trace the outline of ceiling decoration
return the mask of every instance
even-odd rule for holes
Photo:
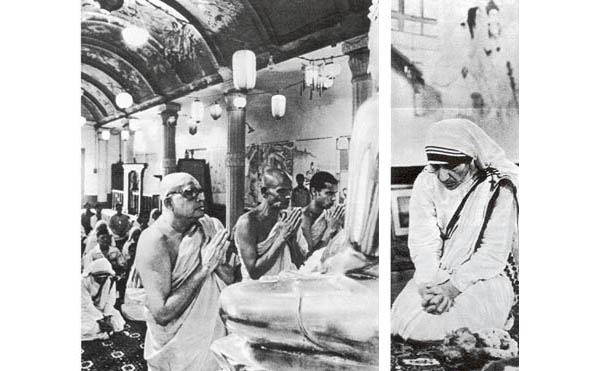
[[[223,81],[223,68],[231,69],[233,53],[241,49],[252,50],[256,56],[256,67],[260,69],[273,64],[368,32],[369,22],[367,15],[371,0],[122,0],[81,0],[81,74],[83,94],[81,100],[82,116],[100,126],[129,114],[161,104]],[[147,41],[140,46],[130,46],[123,40],[123,30],[132,27],[144,28],[148,33]],[[115,97],[124,90],[133,96],[133,106],[123,110],[115,106]]]

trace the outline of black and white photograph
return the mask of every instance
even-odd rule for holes
[[[81,279],[81,370],[262,371],[309,370],[378,370],[379,357],[379,200],[378,5],[370,0],[224,0],[81,0],[81,256]]]
[[[391,131],[392,226],[391,241],[391,370],[516,370],[519,365],[519,240],[518,229],[519,207],[519,107],[518,4],[516,0],[471,0],[449,1],[421,0],[394,0],[392,4],[391,40],[392,44]],[[401,190],[408,191],[400,204]]]

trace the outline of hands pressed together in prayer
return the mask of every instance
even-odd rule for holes
[[[422,298],[422,306],[427,313],[439,315],[449,310],[454,303],[454,299],[461,293],[449,280],[445,282],[437,285],[423,285],[419,287],[419,292]]]
[[[97,321],[100,331],[106,333],[108,337],[109,336],[113,334],[113,328],[111,324],[111,316],[105,316],[101,319]]]
[[[339,204],[334,207],[333,211],[325,216],[327,223],[329,232],[334,233],[343,227],[344,220],[345,216],[345,204]]]
[[[225,263],[225,256],[230,244],[228,231],[226,229],[222,229],[216,233],[216,234],[205,247],[201,249],[201,257],[202,265],[207,268],[209,272],[213,272],[221,265]]]
[[[282,226],[280,233],[281,236],[284,241],[287,241],[290,237],[295,236],[301,224],[302,220],[302,208],[296,208],[289,212],[284,212],[280,218],[279,222]]]

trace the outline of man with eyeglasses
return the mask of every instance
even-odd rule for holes
[[[140,235],[135,264],[145,291],[147,332],[145,342],[144,354],[149,370],[217,370],[218,366],[209,349],[212,341],[225,335],[225,329],[218,315],[219,306],[218,301],[221,290],[233,280],[232,270],[224,261],[229,242],[227,232],[219,221],[204,214],[204,195],[200,185],[194,177],[186,173],[173,173],[164,177],[161,183],[160,191],[163,208],[161,216]]]
[[[295,238],[302,219],[302,210],[298,208],[291,211],[285,210],[289,206],[292,187],[291,178],[283,170],[266,168],[263,175],[261,192],[263,199],[259,205],[241,216],[238,220],[234,229],[235,243],[240,255],[242,264],[242,280],[256,279],[268,275],[276,275],[283,271],[295,271],[304,261],[304,257]]]

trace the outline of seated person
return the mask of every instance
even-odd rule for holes
[[[81,224],[83,227],[85,231],[85,235],[90,234],[88,233],[92,230],[91,217],[95,214],[91,212],[91,205],[87,202],[84,204],[85,212],[81,214]]]
[[[81,335],[82,341],[86,341],[100,339],[107,339],[112,333],[122,331],[124,327],[125,322],[118,311],[114,307],[116,296],[116,291],[115,284],[113,280],[115,274],[108,260],[103,258],[93,261],[84,271],[81,280]]]
[[[343,228],[344,210],[343,205],[338,205],[334,207],[338,186],[338,182],[333,175],[327,172],[320,171],[313,175],[310,182],[310,189],[312,196],[312,200],[304,210],[300,229],[298,242],[306,257],[310,256],[313,252],[327,245],[332,238]]]
[[[106,225],[100,225],[96,233],[97,243],[94,248],[93,248],[85,254],[82,260],[82,271],[93,261],[99,259],[104,258],[108,259],[117,275],[117,279],[122,279],[126,268],[126,261],[123,255],[119,249],[112,245],[112,238]]]
[[[297,233],[301,222],[302,212],[300,207],[282,216],[280,211],[288,209],[292,184],[288,174],[278,169],[265,169],[263,176],[263,186],[261,190],[263,198],[262,202],[239,218],[234,228],[235,243],[241,259],[241,271],[243,280],[256,279],[266,275],[276,275],[283,271],[295,271],[304,261],[304,257],[296,240]]]
[[[123,204],[117,202],[116,207],[116,213],[110,218],[109,223],[109,227],[115,241],[115,245],[120,249],[122,248],[127,239],[129,230],[131,227],[131,223],[128,216],[122,213]]]
[[[428,131],[425,150],[429,163],[416,179],[410,200],[409,247],[416,274],[395,300],[392,310],[391,323],[392,332],[406,339],[421,341],[442,340],[449,332],[465,327],[474,330],[485,328],[502,328],[506,323],[515,300],[518,286],[514,261],[518,244],[517,216],[518,212],[517,189],[517,167],[507,159],[503,150],[478,126],[466,119],[451,119],[434,123]]]
[[[95,206],[95,212],[90,218],[90,225],[93,227],[95,227],[98,222],[103,220],[102,215],[102,208],[101,204],[97,203]]]

